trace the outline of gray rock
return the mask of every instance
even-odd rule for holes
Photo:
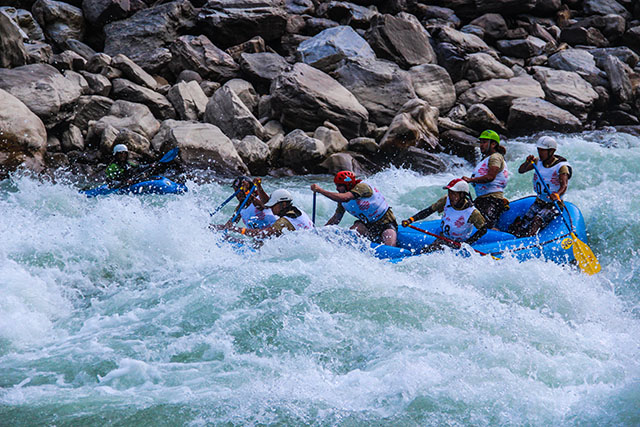
[[[84,131],[88,129],[89,123],[91,121],[95,121],[109,114],[109,112],[115,101],[103,96],[96,95],[92,96],[84,96],[80,97],[75,105],[75,112],[72,124]]]
[[[604,15],[613,14],[620,15],[626,19],[631,18],[630,13],[626,10],[627,9],[615,0],[585,0],[583,3],[583,8],[584,12],[587,16],[596,14],[600,15]]]
[[[64,152],[76,150],[83,151],[85,147],[84,140],[81,129],[71,124],[68,129],[62,136],[61,143],[61,147]]]
[[[468,110],[465,124],[470,127],[478,131],[481,131],[485,129],[491,129],[501,133],[506,133],[506,129],[505,126],[488,107],[482,104],[475,104],[470,106]]]
[[[97,53],[89,58],[85,66],[85,70],[89,72],[97,74],[102,72],[101,71],[105,68],[111,65],[112,59],[110,56],[103,53]]]
[[[171,61],[171,54],[167,47],[176,40],[180,33],[193,27],[195,16],[195,11],[189,0],[180,0],[158,5],[138,12],[129,18],[107,24],[104,28],[105,38],[104,53],[113,56],[121,52],[148,72],[153,73],[164,71],[164,67]]]
[[[329,157],[317,166],[326,173],[330,174],[334,174],[340,171],[347,170],[354,172],[357,175],[364,175],[370,172],[356,157],[357,155],[361,160],[366,160],[363,156],[359,156],[355,153],[336,153],[329,156]]]
[[[313,137],[318,140],[322,141],[326,150],[326,154],[330,155],[334,153],[341,152],[347,149],[349,142],[340,132],[338,129],[336,129],[324,126],[319,126],[315,131]]]
[[[97,74],[92,73],[85,71],[80,71],[80,73],[85,79],[89,85],[90,93],[94,95],[108,96],[111,90],[112,86],[111,81],[104,76]]]
[[[262,0],[238,0],[231,2],[224,0],[209,0],[198,15],[198,21],[204,32],[214,43],[227,47],[241,43],[257,35],[268,41],[279,39],[285,32],[287,21],[287,13],[283,0],[266,1]]]
[[[188,82],[177,82],[168,92],[167,98],[172,104],[178,116],[182,120],[187,120],[198,121],[204,114],[208,100],[206,96],[197,81],[192,81]]]
[[[174,74],[178,74],[185,69],[196,71],[199,75],[205,79],[216,81],[224,81],[234,77],[238,74],[239,67],[231,56],[217,47],[204,35],[196,36],[185,35],[180,37],[172,44],[170,48],[172,56],[170,67]]]
[[[507,55],[522,58],[528,58],[542,54],[544,51],[547,43],[543,40],[533,36],[529,36],[524,39],[508,40],[499,40],[497,43],[498,49],[505,55]]]
[[[352,137],[357,136],[368,120],[368,112],[346,88],[328,75],[306,64],[296,63],[291,70],[284,73],[272,82],[271,89],[272,100],[271,104],[274,115],[285,126],[313,130],[327,120],[336,125],[346,137]]]
[[[552,103],[564,109],[568,110],[583,120],[586,120],[587,113],[592,109],[594,102],[598,99],[598,95],[595,91],[590,83],[580,77],[580,75],[574,72],[552,69],[544,67],[534,67],[534,73],[533,77],[540,83],[546,95],[546,99]]]
[[[406,16],[377,15],[372,19],[371,26],[366,37],[373,49],[379,57],[391,60],[406,68],[427,63],[436,63],[436,56],[431,46],[429,33],[424,28],[415,18],[411,19]]]
[[[563,28],[561,34],[560,40],[573,46],[580,45],[603,47],[609,46],[609,42],[599,30],[595,28],[586,28],[578,26],[570,26],[572,27]]]
[[[326,154],[326,149],[324,143],[319,140],[309,136],[300,129],[296,129],[285,136],[281,144],[281,157],[284,165],[296,168],[320,162]]]
[[[259,97],[257,93],[252,84],[245,80],[239,79],[233,79],[226,82],[224,86],[226,86],[232,90],[240,99],[247,108],[253,113],[257,111],[259,101]]]
[[[97,53],[93,49],[84,43],[80,41],[73,39],[68,39],[65,43],[69,50],[73,51],[80,56],[86,61],[88,61]]]
[[[38,0],[33,4],[32,11],[33,15],[43,29],[46,36],[61,48],[64,48],[66,40],[71,39],[82,40],[84,36],[85,26],[82,10],[76,7],[66,3],[52,0]]]
[[[238,153],[253,176],[254,175],[263,176],[267,174],[271,156],[271,152],[268,144],[260,140],[257,136],[249,135],[240,140],[233,140],[233,143]]]
[[[481,27],[473,25],[468,24],[461,28],[460,31],[467,34],[471,34],[476,36],[481,39],[484,39],[484,29]]]
[[[467,54],[465,53],[459,48],[451,43],[444,42],[437,44],[435,49],[438,57],[438,64],[444,67],[449,74],[453,82],[456,82],[464,78],[467,68]]]
[[[248,135],[255,135],[260,138],[264,138],[264,129],[260,123],[237,95],[233,91],[229,86],[224,85],[216,91],[207,104],[204,116],[204,121],[216,125],[229,137],[241,139]]]
[[[289,66],[288,62],[281,56],[276,53],[266,52],[262,53],[241,53],[239,63],[242,70],[253,83],[263,87],[266,87],[271,84],[271,81],[284,72]]]
[[[500,62],[488,53],[473,53],[468,56],[467,69],[465,76],[469,82],[474,82],[495,79],[508,79],[514,77],[514,72],[508,67]]]
[[[474,104],[484,104],[499,114],[509,109],[514,99],[531,97],[540,98],[544,98],[545,94],[540,84],[530,76],[522,76],[509,79],[494,79],[474,84],[472,88],[463,93],[457,100],[469,107]]]
[[[121,99],[146,105],[156,117],[162,120],[176,118],[176,113],[172,105],[166,97],[152,90],[129,81],[125,79],[115,79],[112,83],[112,89],[111,96],[116,99]]]
[[[70,50],[66,50],[58,54],[54,54],[51,63],[56,68],[61,71],[66,70],[83,70],[86,63],[86,60],[81,56],[74,52]]]
[[[83,89],[76,80],[67,78],[52,66],[45,64],[30,64],[11,69],[0,69],[0,88],[5,90],[19,99],[48,125],[52,125],[70,117],[73,103],[82,95]]]
[[[576,72],[587,81],[593,85],[600,85],[604,79],[602,71],[597,67],[593,56],[588,51],[580,49],[566,49],[550,56],[548,60],[549,66],[556,69]]]
[[[114,145],[121,144],[126,145],[130,151],[140,154],[148,158],[152,157],[151,143],[147,138],[142,135],[127,128],[122,128],[117,134],[111,145],[111,149]],[[105,150],[106,146],[102,148]]]
[[[101,27],[110,22],[123,19],[131,15],[134,11],[130,0],[82,0],[82,8],[86,19],[90,23]]]
[[[13,7],[5,6],[0,8],[0,13],[3,13],[6,17],[10,19],[17,28],[21,35],[21,39],[35,41],[44,41],[45,37],[42,29],[33,16],[30,11],[23,9],[17,9]]]
[[[200,85],[200,86],[204,92],[207,97],[211,97],[221,86],[221,84],[217,82],[213,82],[205,80],[204,80],[198,84]]]
[[[195,81],[199,83],[201,83],[203,79],[202,78],[196,71],[188,70],[182,70],[184,71],[180,72],[175,82],[179,82],[184,81],[184,82]]]
[[[448,112],[447,117],[454,121],[459,122],[464,122],[467,112],[467,108],[462,104],[457,104]]]
[[[44,63],[51,64],[53,57],[53,51],[50,45],[42,42],[34,41],[36,42],[25,43],[24,46],[27,53],[27,63]]]
[[[0,89],[0,97],[3,103],[3,108],[0,108],[0,143],[3,148],[3,154],[0,158],[0,176],[7,178],[8,173],[14,171],[18,166],[23,165],[38,172],[44,167],[43,157],[47,144],[47,135],[45,127],[41,119],[37,116],[21,101],[10,93]]]
[[[441,158],[434,154],[420,148],[411,146],[397,154],[390,159],[392,163],[397,167],[408,168],[425,175],[430,174],[434,174],[444,172],[447,168],[447,166]]]
[[[154,117],[149,108],[145,105],[122,100],[119,100],[114,102],[109,111],[109,114],[101,118],[95,122],[90,122],[88,131],[87,140],[94,139],[100,139],[107,128],[111,127],[115,129],[116,133],[125,128],[133,131],[149,139],[154,138],[160,127],[160,122]]]
[[[462,52],[467,54],[471,53],[487,51],[491,50],[487,44],[480,38],[472,34],[467,34],[449,27],[442,27],[435,33],[437,38],[440,42],[449,43],[459,48]]]
[[[303,42],[298,46],[297,51],[302,61],[307,64],[326,72],[332,71],[339,62],[347,58],[356,59],[375,59],[375,54],[367,42],[361,37],[350,26],[337,26],[339,27],[330,28]]]
[[[380,142],[380,150],[387,152],[394,152],[398,150],[403,150],[409,147],[422,146],[432,149],[439,149],[438,137],[439,133],[437,122],[439,113],[437,108],[429,106],[424,100],[415,99],[406,103],[400,110],[389,126],[387,131]]]
[[[633,91],[631,82],[625,70],[624,64],[616,57],[609,55],[605,62],[605,71],[609,79],[612,94],[615,100],[620,103],[623,103],[631,101],[633,97]]]
[[[631,49],[625,46],[620,46],[622,47],[596,48],[590,49],[588,52],[593,55],[598,68],[604,69],[606,60],[609,55],[616,57],[624,63],[633,68],[640,62],[640,57]]]
[[[623,40],[625,44],[636,52],[636,53],[640,54],[640,25],[638,25],[627,29],[623,37]]]
[[[349,141],[348,150],[369,154],[376,154],[379,150],[379,146],[374,138],[363,137],[359,137],[353,139]]]
[[[110,65],[122,71],[124,77],[133,82],[139,85],[142,85],[153,90],[157,89],[158,85],[155,79],[129,58],[122,54],[118,54],[113,57]]]
[[[444,148],[444,151],[462,158],[472,163],[476,163],[478,148],[477,138],[472,134],[461,131],[453,130],[447,130],[441,134],[441,142]]]
[[[315,10],[315,6],[312,0],[286,0],[286,7],[287,11],[291,14],[299,15],[306,14],[314,14]]]
[[[421,99],[427,101],[429,105],[436,107],[441,113],[445,113],[453,107],[456,99],[456,91],[450,76],[444,68],[434,64],[425,64],[410,68],[409,73],[416,95]]]
[[[343,25],[350,25],[356,28],[365,28],[369,27],[371,21],[378,13],[376,8],[367,7],[348,2],[340,1],[330,1],[326,2],[322,2],[317,9],[317,15],[340,23]]]
[[[27,52],[24,47],[22,37],[18,28],[13,23],[10,18],[0,11],[0,68],[10,68],[27,64]]]
[[[580,120],[569,112],[558,107],[545,100],[537,98],[519,98],[513,101],[508,118],[508,127],[511,132],[516,133],[531,133],[546,130],[551,130],[559,132],[572,132],[579,131],[582,127]]]
[[[379,125],[388,125],[395,116],[398,110],[408,101],[417,97],[416,96],[410,74],[391,62],[378,60],[370,60],[366,61],[346,61],[335,71],[334,76],[345,88],[349,90],[366,109],[369,113],[370,120]]]
[[[283,135],[283,137],[285,133],[282,126],[278,121],[274,120],[270,120],[263,126],[265,133],[265,138],[270,139],[271,139],[277,135]]]
[[[500,14],[496,13],[488,13],[474,19],[469,24],[480,27],[484,30],[484,35],[493,40],[498,40],[504,38],[508,29],[506,22]]]
[[[271,155],[272,163],[280,159],[281,155],[281,151],[282,143],[284,139],[284,133],[280,134],[275,135],[267,141]]]
[[[577,23],[571,26],[588,28],[591,27],[598,29],[609,41],[613,41],[619,39],[624,33],[626,29],[626,22],[624,18],[616,13],[603,16],[598,15],[588,16],[587,18],[579,20]]]
[[[170,120],[166,120],[152,142],[153,147],[159,147],[162,152],[174,147],[180,147],[180,157],[186,166],[201,169],[210,169],[222,175],[233,176],[240,174],[248,174],[248,170],[238,153],[232,141],[216,126],[206,123],[199,123]]]

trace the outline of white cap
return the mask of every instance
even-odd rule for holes
[[[128,152],[128,149],[126,145],[122,144],[118,144],[113,147],[113,154],[115,155],[116,153],[123,152]]]
[[[279,189],[275,191],[274,191],[271,196],[268,202],[269,203],[264,206],[268,207],[272,207],[276,204],[282,202],[286,202],[286,201],[290,202],[292,201],[292,197],[289,191],[288,191],[284,189]]]
[[[448,185],[442,188],[445,189],[450,190],[456,192],[464,192],[469,193],[469,186],[467,182],[459,178],[451,181],[450,181]]]
[[[536,147],[542,149],[557,149],[557,143],[556,139],[550,136],[543,136],[538,139],[536,143]]]

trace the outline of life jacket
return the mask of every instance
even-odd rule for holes
[[[551,194],[556,193],[559,189],[561,185],[560,182],[560,176],[559,171],[561,167],[565,165],[569,167],[569,177],[571,177],[571,167],[564,157],[556,156],[560,160],[548,168],[544,167],[542,161],[538,160],[536,164],[542,178],[547,185]],[[544,184],[541,183],[538,174],[534,170],[533,181],[533,188],[539,199],[547,203],[551,203],[551,200],[544,190]]]
[[[268,227],[274,224],[278,218],[269,207],[262,210],[258,209],[254,204],[248,203],[246,207],[239,212],[246,226],[253,229],[260,229]]]
[[[448,195],[447,197],[441,221],[441,228],[444,236],[456,241],[466,241],[473,233],[474,225],[468,222],[470,217],[476,208],[470,202],[468,207],[462,210],[455,209],[451,204]]]
[[[492,181],[484,183],[472,183],[476,193],[476,197],[498,192],[504,192],[510,176],[507,166],[505,161],[503,170],[498,172]],[[488,156],[480,162],[476,167],[472,176],[473,177],[483,176],[487,174],[489,167],[488,165],[490,156]]]
[[[296,210],[291,210],[286,213],[283,217],[285,218],[292,224],[296,231],[306,229],[310,229],[314,228],[314,224],[307,214],[298,209],[294,208]],[[296,213],[297,211],[301,214],[294,218],[288,215]]]
[[[342,205],[347,212],[366,223],[373,223],[382,218],[389,208],[389,206],[382,194],[375,188],[363,181],[363,182],[373,189],[373,193],[370,197],[353,199],[347,202],[343,202]]]

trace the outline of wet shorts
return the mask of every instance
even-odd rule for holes
[[[476,199],[474,202],[475,207],[478,209],[485,219],[487,228],[490,229],[495,228],[500,216],[508,207],[508,202],[504,199],[493,197],[482,197]]]
[[[548,203],[544,202],[537,198],[522,218],[521,228],[528,229],[536,216],[542,220],[541,230],[542,229],[547,226],[553,219],[559,215],[559,213],[553,202]]]
[[[390,221],[384,221],[383,217],[383,221],[379,221],[374,223],[363,223],[367,229],[368,234],[368,238],[375,243],[383,243],[382,234],[387,230],[391,229],[397,231],[398,226],[396,221],[388,222]],[[363,222],[359,220],[355,222]]]

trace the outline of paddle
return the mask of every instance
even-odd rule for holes
[[[132,180],[137,179],[147,173],[149,169],[153,168],[160,164],[168,163],[174,160],[177,156],[179,152],[179,148],[175,147],[163,155],[159,160],[148,165],[142,168],[125,181],[127,182],[122,183],[114,187],[110,187],[117,189],[129,186],[128,182]]]
[[[243,209],[246,204],[250,199],[252,195],[256,188],[256,184],[253,184],[249,192],[238,208],[231,220],[232,223],[234,223],[239,219],[240,213]]]
[[[237,194],[241,191],[241,188],[240,188],[237,190],[229,197],[223,202],[212,212],[210,212],[210,216],[213,216],[218,212],[227,204],[234,198],[235,198]]]
[[[316,199],[317,193],[315,192],[313,192],[313,200],[312,217],[312,221],[315,227],[316,209]]]
[[[408,225],[408,227],[423,233],[442,240],[454,246],[459,249],[461,247],[461,243],[447,238],[443,236],[436,234],[430,232],[417,227],[412,225]],[[483,252],[476,249],[472,248],[476,253],[478,253],[483,256],[489,255],[496,260],[500,258],[498,258],[488,253]]]
[[[588,245],[581,241],[575,234],[558,203],[552,198],[551,193],[539,170],[533,161],[531,163],[535,171],[543,185],[544,190],[560,213],[564,223],[570,234],[572,241],[573,253],[578,263],[579,268],[584,272],[590,275],[596,274],[601,270],[601,266],[599,262]]]

